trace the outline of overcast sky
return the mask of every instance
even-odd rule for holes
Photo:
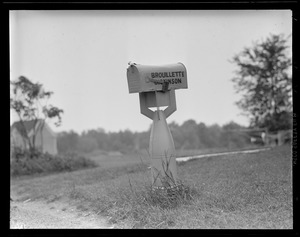
[[[176,90],[177,111],[168,118],[168,122],[174,121],[180,124],[189,119],[211,125],[216,123],[220,125],[233,121],[248,126],[248,119],[240,114],[240,111],[234,103],[241,97],[235,93],[231,80],[237,67],[228,61],[245,47],[251,46],[253,42],[263,40],[271,34],[283,34],[287,36],[292,33],[292,12],[288,10],[235,10],[231,11],[217,10],[212,11],[202,10],[161,10],[155,11],[147,10],[135,11],[127,10],[57,11],[26,11],[10,11],[10,80],[16,80],[21,74],[34,82],[42,83],[46,89],[54,92],[50,103],[64,110],[61,126],[57,128],[51,122],[50,125],[56,132],[73,130],[79,132],[90,129],[103,128],[107,131],[116,131],[128,129],[132,131],[146,131],[149,127],[152,121],[140,113],[138,94],[129,94],[126,73],[129,61],[147,65],[157,65],[181,62],[187,67],[188,89]],[[17,119],[11,111],[11,123]]]

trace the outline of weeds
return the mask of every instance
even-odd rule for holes
[[[173,172],[177,172],[175,166],[172,171],[170,166],[171,162],[171,159],[175,157],[171,156],[168,158],[167,153],[165,153],[165,159],[161,159],[162,165],[162,172],[155,167],[151,167],[154,171],[155,176],[151,185],[147,184],[142,188],[141,197],[142,198],[138,197],[137,191],[134,190],[129,178],[129,186],[132,194],[136,199],[136,201],[143,200],[143,204],[155,206],[165,209],[176,208],[181,204],[186,203],[191,200],[197,193],[196,188],[193,189],[187,185],[183,184],[183,182],[177,180],[177,177],[174,177]],[[157,187],[157,183],[162,185],[158,186]]]
[[[165,160],[163,159],[161,160],[162,164],[162,169],[163,173],[156,168],[157,167],[152,167],[153,171],[152,171],[155,177],[153,179],[153,186],[155,186],[157,185],[163,188],[171,188],[176,187],[177,183],[176,177],[174,177],[173,172],[176,172],[176,165],[171,171],[170,165],[172,157],[174,160],[175,158],[171,156],[170,155],[169,160],[166,153],[165,156]],[[176,162],[175,160],[173,161]]]
[[[116,222],[121,229],[122,227],[126,228],[166,228],[166,226],[174,226],[176,221],[174,213],[178,212],[180,208],[185,205],[191,205],[193,200],[198,194],[197,190],[192,188],[187,185],[181,185],[176,189],[153,189],[152,185],[141,180],[134,180],[128,179],[128,186],[124,186],[113,191],[113,193],[107,194],[111,197],[105,204],[104,200],[101,200],[102,204],[101,206],[110,206],[101,214],[108,216],[111,224],[116,224]]]
[[[174,178],[168,171],[169,161],[167,161],[163,170],[165,175],[161,175],[156,177],[164,185],[159,188],[155,186],[149,180],[137,180],[139,179],[131,180],[128,176],[128,188],[118,189],[119,196],[119,200],[114,203],[114,208],[110,209],[108,215],[111,217],[110,222],[114,224],[116,223],[121,224],[123,220],[127,220],[127,222],[131,223],[131,228],[152,228],[171,227],[175,225],[176,221],[172,212],[184,205],[190,205],[195,198],[199,196],[199,192],[196,188],[177,180],[176,182]]]
[[[144,194],[144,199],[148,204],[153,206],[157,206],[163,209],[170,209],[175,208],[183,204],[188,204],[194,197],[198,195],[198,193],[196,189],[192,189],[192,188],[186,185],[180,184],[175,187],[169,188],[164,188],[162,189],[150,187],[146,187],[146,191]]]

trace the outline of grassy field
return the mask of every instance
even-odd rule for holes
[[[292,180],[292,171],[291,146],[284,146],[257,153],[228,155],[204,158],[181,163],[178,166],[178,175],[188,189],[189,198],[184,198],[175,206],[163,206],[149,200],[153,200],[153,195],[149,189],[150,181],[149,158],[137,156],[110,156],[100,155],[92,157],[101,167],[66,173],[36,177],[19,177],[11,180],[11,192],[15,193],[19,200],[34,199],[44,200],[49,203],[62,201],[76,205],[79,210],[89,210],[101,216],[105,216],[119,228],[176,228],[217,229],[221,228],[230,229],[240,228],[245,229],[293,229]]]

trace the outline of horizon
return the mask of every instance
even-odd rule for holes
[[[80,132],[76,131],[72,129],[68,130],[62,130],[57,132],[53,131],[58,134],[66,132],[68,133],[73,131],[74,132],[80,135],[89,131],[93,130],[95,131],[102,130],[102,128],[105,133],[118,133],[122,132],[129,131],[133,133],[137,133],[148,132],[150,129],[152,125],[153,124],[150,124],[148,129],[141,131],[133,131],[129,129],[124,129],[113,131],[108,131],[103,128],[100,127],[96,128],[91,128],[84,130]],[[188,120],[184,121],[180,124],[174,121],[168,122],[168,126],[169,125],[172,123],[174,123],[180,126],[181,126],[186,122],[190,120],[191,120],[195,121],[197,125],[201,124],[201,123],[205,124],[206,127],[217,126],[218,126],[221,128],[233,122],[234,123],[244,128],[252,128],[249,126],[245,126],[238,123],[234,121],[229,121],[229,122],[222,125],[216,123],[212,124],[207,124],[203,122],[198,122],[193,119],[186,119]],[[19,119],[18,121],[15,121],[10,125],[12,128],[13,124],[21,122],[20,121]],[[45,122],[53,129],[53,124],[51,127],[50,125],[47,121],[47,118]],[[24,122],[29,122],[34,120],[24,120]],[[40,120],[39,118],[38,120]]]

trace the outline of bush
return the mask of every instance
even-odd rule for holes
[[[77,153],[69,153],[62,155],[52,155],[48,153],[43,153],[39,151],[33,151],[23,150],[16,148],[12,151],[11,164],[11,176],[28,175],[40,173],[53,173],[67,171],[72,171],[85,168],[95,167],[97,166],[95,162],[86,158],[86,157],[78,155]]]

